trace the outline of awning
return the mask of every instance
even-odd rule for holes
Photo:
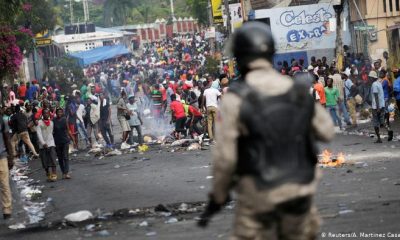
[[[105,46],[86,51],[75,53],[71,53],[70,56],[78,59],[78,62],[80,66],[86,66],[91,64],[123,55],[128,54],[130,53],[128,49],[124,46],[122,45],[115,45],[113,46]]]

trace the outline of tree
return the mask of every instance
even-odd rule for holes
[[[12,79],[18,71],[23,59],[23,54],[28,55],[33,48],[33,33],[37,33],[46,30],[52,29],[54,25],[55,19],[53,9],[50,2],[49,4],[47,0],[10,0],[6,1],[0,1],[0,73],[0,80],[7,78]]]
[[[2,26],[7,25],[14,22],[15,20],[15,18],[22,9],[21,8],[23,1],[21,0],[9,0],[5,1],[0,1],[0,22]]]
[[[207,10],[208,4],[208,0],[185,0],[187,1],[187,5],[190,6],[191,12],[192,13],[194,17],[198,19],[198,23],[203,26],[208,25],[209,21],[208,20],[208,8]]]
[[[53,4],[49,1],[43,0],[25,0],[25,2],[22,6],[24,10],[17,16],[17,20],[16,22],[17,26],[23,26],[26,28],[31,29],[32,33],[35,34],[45,31],[54,29],[56,21],[56,17]]]
[[[107,27],[119,25],[125,25],[126,21],[129,16],[131,12],[130,9],[131,9],[139,4],[139,1],[123,0],[106,0],[103,7],[104,11],[103,13],[104,21],[104,25]]]

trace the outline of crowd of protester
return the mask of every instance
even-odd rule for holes
[[[69,164],[69,153],[89,148],[129,149],[145,143],[143,136],[143,125],[152,121],[150,133],[158,128],[168,126],[169,133],[174,139],[207,137],[214,144],[214,128],[218,113],[219,100],[228,89],[230,79],[237,77],[229,71],[228,65],[221,62],[218,72],[207,72],[206,64],[211,48],[202,34],[180,36],[170,39],[145,44],[140,53],[93,64],[84,69],[85,79],[73,83],[71,92],[65,92],[53,79],[33,80],[28,82],[18,81],[13,85],[3,84],[0,92],[1,106],[0,112],[1,122],[0,127],[5,140],[0,142],[0,153],[3,158],[7,147],[10,168],[16,162],[26,162],[31,158],[39,158],[49,181],[57,181],[56,161],[58,162],[64,179],[70,179]],[[309,65],[305,67],[305,61],[301,59],[278,63],[281,74],[295,77],[298,72],[309,72],[313,79],[310,91],[315,100],[325,107],[338,127],[342,130],[355,128],[360,120],[371,116],[378,143],[382,142],[379,130],[384,126],[388,131],[388,141],[393,138],[389,120],[396,104],[400,108],[400,75],[397,69],[388,68],[388,58],[386,53],[382,59],[371,61],[361,55],[347,54],[345,60],[344,69],[340,71],[334,60],[329,65],[326,56],[319,59],[312,57]],[[111,123],[114,115],[118,121],[122,140],[116,139],[114,132],[117,123]]]
[[[388,139],[390,142],[393,138],[393,132],[390,127],[390,116],[394,114],[395,106],[400,107],[400,75],[398,69],[388,66],[388,55],[385,51],[382,58],[372,61],[361,54],[347,54],[344,63],[344,67],[341,72],[337,67],[337,63],[333,61],[329,65],[325,56],[320,59],[312,57],[309,65],[304,67],[304,61],[292,59],[290,67],[288,62],[278,63],[281,74],[295,77],[297,72],[308,72],[313,76],[314,80],[310,92],[313,96],[315,100],[325,107],[330,114],[336,126],[343,130],[350,130],[356,128],[360,119],[371,119],[377,139],[376,142],[381,144],[380,128],[386,128],[388,132]]]
[[[145,44],[142,51],[134,55],[121,57],[91,65],[84,69],[85,80],[73,84],[71,92],[65,92],[53,79],[33,80],[29,82],[16,82],[11,86],[3,84],[1,94],[2,107],[1,114],[5,128],[4,132],[10,140],[10,154],[12,159],[24,162],[35,156],[40,158],[49,181],[57,181],[56,163],[57,158],[64,178],[70,179],[68,154],[83,149],[105,147],[126,149],[144,144],[142,125],[151,120],[154,126],[172,125],[170,136],[179,139],[183,137],[193,138],[206,135],[213,141],[213,132],[219,98],[228,86],[228,68],[222,64],[218,73],[207,73],[205,68],[206,58],[211,52],[208,43],[201,34],[179,36],[171,39]],[[114,114],[118,120],[122,135],[121,142],[115,138],[113,129],[117,124],[112,122]]]

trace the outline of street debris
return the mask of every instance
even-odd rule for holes
[[[155,232],[149,232],[145,234],[147,235],[145,236],[154,236],[158,234]]]
[[[90,224],[86,226],[85,229],[87,231],[94,231],[96,226],[95,224]]]
[[[206,179],[213,179],[213,176],[207,176]]]
[[[105,154],[105,156],[117,156],[122,155],[122,152],[117,149],[113,150]]]
[[[149,150],[149,146],[148,146],[144,144],[138,147],[138,149],[139,152],[145,152]]]
[[[177,223],[178,221],[178,219],[176,218],[171,218],[166,221],[164,222],[167,224]]]
[[[106,230],[102,230],[97,233],[99,236],[106,237],[112,235],[109,233],[110,232]]]
[[[207,164],[206,166],[192,167],[189,169],[196,169],[209,168],[209,167]]]
[[[172,215],[172,213],[170,212],[160,212],[159,215],[164,217],[168,217]]]
[[[186,203],[182,203],[179,207],[178,210],[183,212],[188,210],[188,205]]]
[[[101,148],[93,148],[89,150],[88,153],[89,154],[93,153],[91,154],[95,153],[93,154],[100,153],[104,150]]]
[[[181,139],[179,140],[175,140],[177,141],[172,142],[171,146],[174,147],[180,146],[182,147],[186,147],[190,145],[190,143],[193,143],[198,141],[199,140],[191,139]]]
[[[24,188],[21,192],[21,195],[25,196],[28,200],[31,200],[33,197],[34,199],[39,197],[40,195],[41,197],[42,192],[41,190],[29,187]]]
[[[21,229],[25,229],[27,227],[25,225],[21,223],[16,223],[18,224],[11,225],[10,224],[9,229],[17,230]]]
[[[149,225],[147,221],[144,221],[140,223],[139,226],[141,227],[145,227],[149,226]]]
[[[355,213],[353,212],[355,211],[351,210],[345,209],[347,210],[341,210],[339,211],[339,215],[343,215],[351,213]]]
[[[118,164],[113,167],[116,169],[120,168],[120,164],[119,166]]]
[[[196,143],[191,143],[187,148],[188,151],[201,150],[201,145],[199,143],[195,142]]]
[[[93,217],[92,213],[86,210],[82,210],[84,211],[80,211],[66,215],[64,218],[66,220],[72,222],[79,222],[84,221],[90,219],[94,218]]]
[[[26,224],[34,224],[39,222],[43,220],[45,215],[44,210],[47,206],[50,201],[42,202],[35,202],[40,199],[42,195],[42,191],[41,189],[45,186],[38,185],[38,183],[28,177],[30,173],[29,167],[25,164],[18,163],[14,168],[10,170],[11,180],[16,183],[16,187],[19,192],[19,197],[22,206],[28,218],[28,222],[17,223],[12,226],[15,227],[22,227],[22,225],[24,229]]]
[[[231,210],[235,208],[235,203],[236,202],[233,201],[229,202],[227,205],[226,203],[225,209]]]

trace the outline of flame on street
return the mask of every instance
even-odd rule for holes
[[[341,152],[336,155],[326,149],[325,149],[320,156],[320,160],[319,162],[321,166],[332,167],[339,167],[343,165],[345,161],[345,158],[343,153]]]

